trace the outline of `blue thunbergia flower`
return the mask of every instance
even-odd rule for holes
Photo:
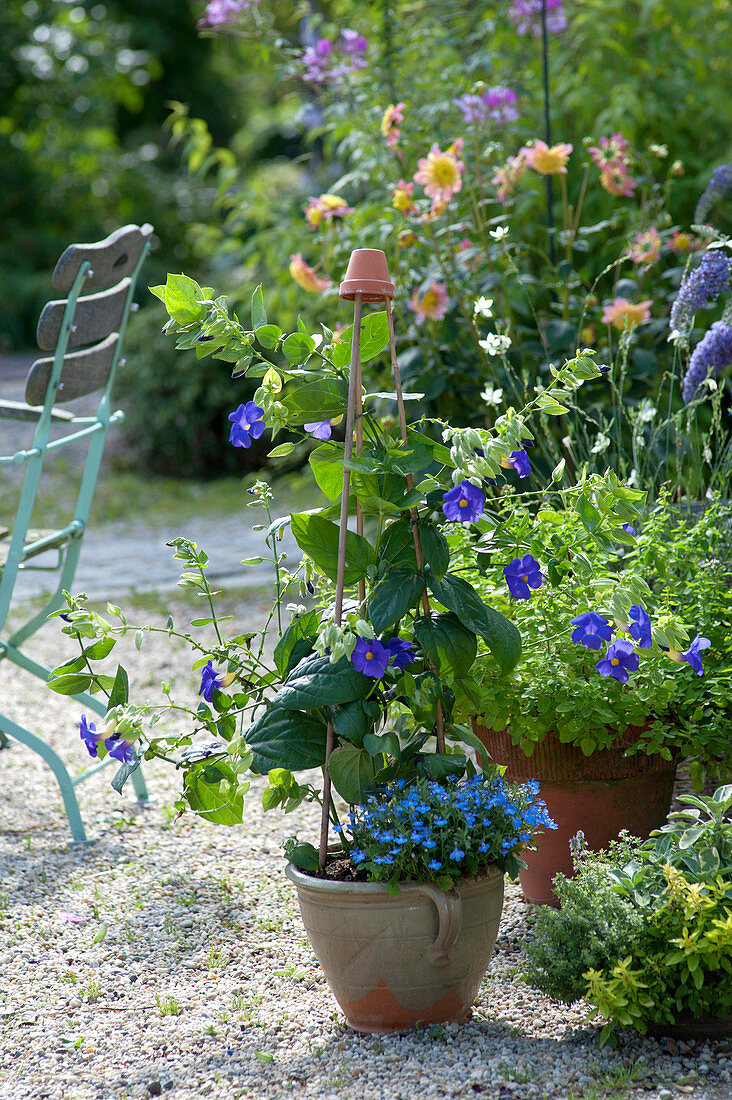
[[[484,495],[480,489],[467,480],[463,480],[460,484],[443,494],[443,501],[442,510],[448,520],[466,523],[473,523],[484,513]]]
[[[540,565],[529,552],[520,559],[516,558],[504,567],[503,571],[511,596],[517,599],[529,599],[531,594],[530,589],[538,589],[543,583],[544,579]]]
[[[264,410],[251,400],[241,405],[227,417],[232,423],[229,440],[234,446],[246,448],[250,447],[252,441],[260,438],[265,428],[264,417]]]
[[[632,644],[625,640],[619,639],[609,645],[605,657],[597,663],[596,667],[601,676],[611,676],[621,683],[626,683],[629,678],[629,673],[637,671],[639,664],[639,658]]]
[[[531,466],[528,454],[525,449],[520,449],[512,452],[510,457],[501,460],[501,466],[507,469],[514,468],[521,479],[530,475],[531,471]]]
[[[390,662],[393,667],[402,670],[409,664],[415,662],[415,653],[412,645],[404,640],[397,636],[391,639],[387,644],[390,655]]]
[[[110,756],[123,764],[132,765],[136,763],[137,759],[133,750],[131,742],[121,738],[116,734],[114,734],[105,740],[104,744]]]
[[[223,678],[223,674],[217,671],[213,663],[210,659],[203,668],[202,673],[201,685],[198,694],[202,696],[208,702],[212,702],[214,689],[221,689]]]
[[[376,639],[365,639],[359,637],[351,657],[351,661],[354,667],[365,675],[377,679],[383,678],[391,656],[390,650]]]
[[[77,724],[79,728],[81,738],[84,742],[90,756],[95,758],[98,756],[97,745],[103,738],[105,734],[97,732],[96,723],[88,721],[86,715],[82,715],[80,720]]]
[[[315,438],[321,440],[327,440],[331,438],[332,434],[332,427],[329,419],[324,421],[305,423],[303,426],[305,431],[312,435]]]
[[[594,612],[585,612],[569,620],[575,628],[570,639],[575,643],[580,644],[590,649],[598,650],[603,647],[603,642],[609,642],[612,637],[612,628],[610,623],[602,616]]]
[[[709,648],[711,644],[710,640],[697,633],[687,650],[681,654],[682,660],[688,663],[696,672],[698,676],[703,676],[703,668],[701,656],[701,651]]]
[[[635,536],[637,530],[629,523],[623,523],[621,526],[624,531],[630,535]]]
[[[629,627],[629,633],[637,641],[639,648],[652,648],[653,643],[650,617],[643,607],[637,604],[631,606],[629,613],[631,620],[634,620]]]

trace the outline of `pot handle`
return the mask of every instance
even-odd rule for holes
[[[424,896],[432,902],[437,910],[438,916],[438,928],[437,935],[432,946],[432,962],[435,967],[442,967],[448,965],[451,961],[450,956],[458,938],[462,927],[462,908],[460,896],[454,891],[446,892],[428,884],[414,884],[414,892]]]

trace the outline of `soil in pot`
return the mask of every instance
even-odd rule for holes
[[[495,762],[507,766],[506,781],[519,782],[532,778],[539,780],[541,796],[558,828],[542,832],[536,839],[537,850],[521,853],[527,867],[519,876],[525,899],[531,903],[558,905],[551,881],[558,871],[571,878],[573,869],[569,840],[581,830],[588,848],[601,850],[624,829],[643,839],[665,822],[670,808],[677,763],[641,753],[629,757],[624,755],[625,748],[640,736],[643,730],[629,729],[619,747],[598,751],[587,757],[578,748],[562,743],[550,733],[529,758],[512,742],[509,732],[488,730],[474,722],[472,726]]]
[[[319,878],[302,872],[290,864],[285,874],[296,886],[304,927],[335,998],[352,1028],[365,1033],[404,1031],[423,1025],[466,1020],[493,952],[503,904],[503,873],[494,867],[478,878],[465,878],[457,891],[444,892],[429,884],[406,883],[393,895],[384,884]]]

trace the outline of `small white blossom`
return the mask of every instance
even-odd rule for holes
[[[505,354],[511,346],[512,341],[510,337],[506,335],[494,334],[488,334],[486,338],[478,341],[480,347],[490,356],[501,356]]]
[[[611,439],[605,434],[599,431],[594,444],[591,449],[591,453],[596,454],[604,453],[610,445]]]
[[[475,301],[473,309],[474,315],[489,318],[492,316],[492,310],[493,300],[489,299],[484,296],[481,296]]]
[[[648,398],[643,398],[640,403],[638,410],[638,418],[641,423],[651,422],[657,414],[657,410]]]
[[[630,473],[627,479],[627,484],[629,488],[637,487],[639,483],[639,477],[637,469],[633,468]]]
[[[490,230],[489,235],[498,242],[507,236],[509,232],[508,226],[504,225],[498,225],[495,230]]]
[[[502,403],[503,397],[503,388],[493,388],[489,385],[487,385],[485,390],[481,391],[480,395],[487,405],[494,406],[498,406]]]

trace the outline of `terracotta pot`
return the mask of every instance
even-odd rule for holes
[[[317,878],[299,871],[290,863],[285,874],[296,885],[303,925],[335,998],[353,1029],[365,1033],[405,1031],[419,1025],[466,1020],[493,952],[503,904],[503,873],[494,868],[481,878],[465,879],[458,890],[447,893],[427,884],[405,883],[395,896],[381,883],[346,883]]]
[[[659,1037],[666,1036],[676,1038],[720,1038],[732,1035],[732,1012],[724,1017],[717,1017],[706,1015],[699,1016],[683,1013],[677,1016],[673,1024],[649,1024],[647,1030],[648,1034]]]
[[[394,298],[394,286],[391,280],[385,253],[381,250],[364,248],[352,251],[344,279],[340,286],[340,298],[353,301],[357,293],[361,294],[365,302],[381,301]]]
[[[641,753],[628,757],[623,755],[625,748],[640,736],[642,729],[629,729],[618,747],[597,751],[587,757],[576,747],[562,743],[550,733],[529,758],[512,742],[509,732],[488,730],[474,721],[473,728],[496,763],[507,765],[506,780],[519,782],[532,778],[537,779],[550,816],[558,825],[557,830],[546,830],[537,837],[537,850],[521,853],[528,867],[519,875],[525,899],[532,903],[558,905],[551,881],[559,871],[571,878],[573,870],[569,841],[580,829],[584,834],[587,846],[594,850],[602,849],[623,830],[644,838],[665,822],[670,808],[677,765],[658,756]]]

